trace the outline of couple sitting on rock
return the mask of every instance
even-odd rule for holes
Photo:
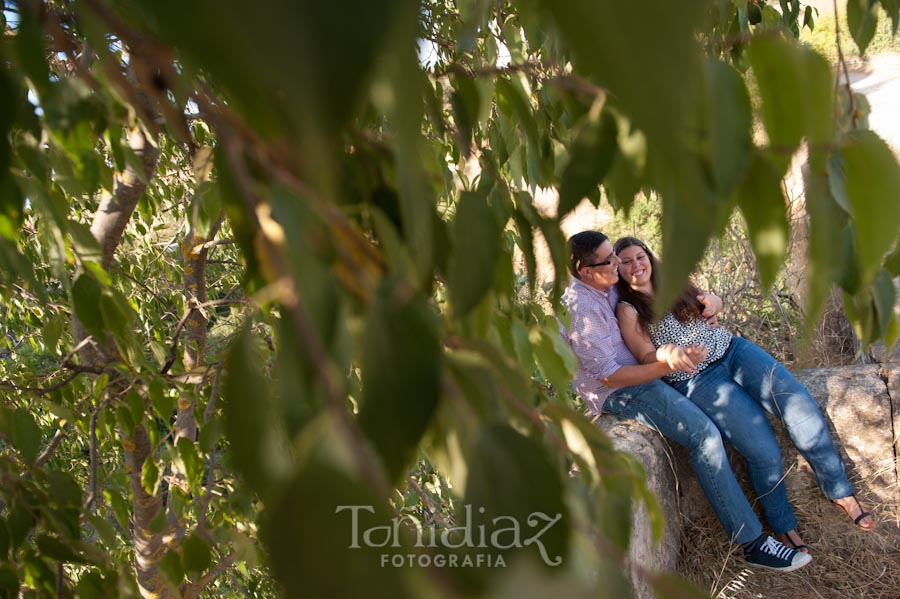
[[[778,362],[754,344],[733,335],[713,322],[723,303],[719,297],[703,294],[690,284],[670,312],[658,318],[653,312],[655,272],[660,264],[644,242],[631,237],[621,239],[613,246],[604,234],[588,230],[569,238],[571,282],[562,298],[571,319],[566,336],[580,363],[573,386],[593,414],[607,413],[644,424],[686,448],[703,491],[732,542],[741,544],[749,564],[787,572],[809,563],[811,557],[796,528],[797,522],[786,496],[780,451],[765,412],[777,416],[784,424],[794,445],[809,463],[822,492],[863,529],[872,530],[876,523],[857,501],[818,405],[803,386]],[[776,538],[766,535],[734,476],[721,439],[729,441],[747,460],[751,483]]]

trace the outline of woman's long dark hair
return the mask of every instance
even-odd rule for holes
[[[653,298],[645,293],[632,289],[624,278],[620,277],[616,285],[621,299],[633,305],[637,311],[640,325],[645,329],[657,319],[653,311]],[[704,306],[696,297],[701,293],[690,281],[677,299],[671,310],[676,319],[682,324],[701,317]],[[657,274],[660,262],[644,242],[634,237],[622,237],[615,242],[614,250],[617,255],[623,250],[632,246],[638,246],[647,254],[651,267],[651,283],[655,291],[657,287]]]

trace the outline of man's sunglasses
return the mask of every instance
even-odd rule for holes
[[[586,264],[581,266],[581,268],[591,267],[606,266],[611,264],[615,258],[615,252],[612,252],[604,261],[591,264]]]

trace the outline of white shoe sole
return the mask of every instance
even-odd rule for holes
[[[745,560],[748,565],[780,572],[790,572],[798,569],[808,564],[812,561],[812,557],[809,553],[797,552],[793,562],[790,566],[781,568],[759,564]]]

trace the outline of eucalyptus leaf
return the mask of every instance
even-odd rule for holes
[[[209,543],[204,539],[198,535],[194,534],[189,536],[183,540],[181,544],[182,552],[182,561],[184,569],[187,573],[201,573],[209,569],[212,564],[212,553]]]
[[[483,195],[473,192],[463,192],[457,204],[456,213],[452,227],[452,239],[453,251],[450,262],[449,281],[450,299],[455,317],[461,318],[470,312],[479,302],[491,286],[497,262],[501,254],[500,229],[493,212]]]
[[[477,525],[493,528],[509,528],[511,532],[503,535],[503,544],[494,543],[493,550],[501,549],[504,553],[521,552],[529,555],[534,563],[549,567],[560,565],[566,557],[570,527],[568,510],[563,499],[563,489],[558,470],[552,464],[544,448],[537,442],[522,435],[506,425],[483,425],[470,462],[463,513]],[[523,540],[538,525],[544,530],[539,543],[515,545],[514,529],[518,530]]]
[[[878,16],[878,3],[870,0],[847,0],[846,9],[847,13],[847,26],[859,50],[860,55],[864,55],[867,48],[874,36],[877,28]]]
[[[707,61],[705,71],[707,86],[706,102],[708,106],[711,131],[710,153],[717,191],[725,195],[731,193],[742,179],[751,160],[751,153],[753,148],[752,131],[752,114],[749,95],[742,78],[734,68],[722,62],[716,61]]]
[[[750,167],[743,182],[737,191],[738,205],[746,220],[750,238],[757,261],[761,281],[764,287],[770,287],[775,280],[775,276],[783,266],[789,242],[789,227],[787,219],[787,204],[781,185],[781,176],[773,166],[758,154],[754,154]]]
[[[589,116],[577,134],[569,152],[569,160],[561,177],[557,215],[561,218],[576,207],[578,203],[602,182],[612,166],[617,154],[618,131],[615,119],[606,112],[598,116]]]
[[[435,316],[424,297],[415,293],[400,281],[387,279],[379,287],[375,302],[367,318],[361,364],[366,381],[359,407],[359,424],[381,456],[391,481],[400,479],[416,454],[418,445],[430,422],[441,394],[441,346],[436,327]],[[398,362],[405,366],[397,369]]]
[[[845,138],[838,151],[843,165],[846,194],[849,204],[858,252],[858,259],[864,283],[872,282],[878,272],[885,256],[894,247],[900,227],[900,204],[895,199],[900,196],[900,172],[895,155],[888,145],[874,132],[861,130],[852,132]]]

